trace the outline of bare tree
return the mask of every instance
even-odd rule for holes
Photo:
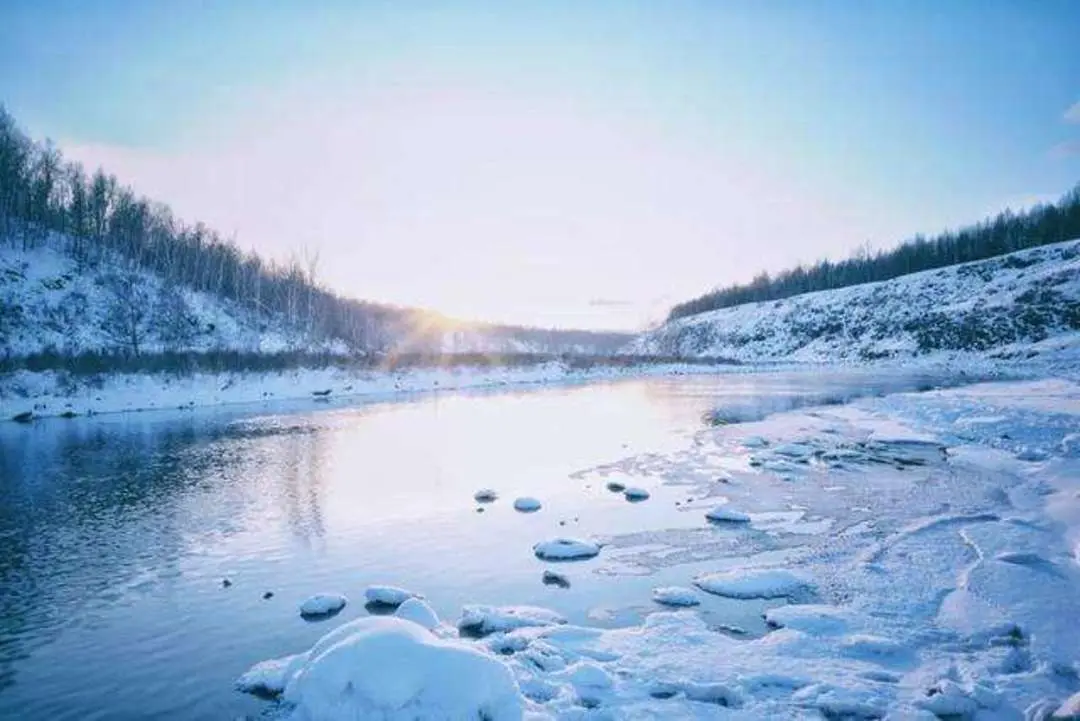
[[[104,280],[111,294],[111,300],[103,325],[103,329],[114,345],[133,355],[139,355],[145,343],[151,315],[151,298],[145,284],[141,283],[138,274],[131,272],[111,274]]]

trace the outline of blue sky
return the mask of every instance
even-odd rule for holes
[[[1068,0],[947,2],[647,2],[443,3],[83,1],[6,2],[0,10],[0,99],[34,136],[52,136],[70,156],[107,167],[139,190],[170,203],[184,219],[203,219],[243,245],[281,259],[302,247],[319,253],[323,282],[355,296],[438,308],[452,314],[512,322],[599,327],[634,327],[660,316],[669,304],[714,286],[826,256],[842,256],[865,241],[882,248],[910,235],[972,221],[1002,207],[1059,195],[1080,180],[1080,120],[1068,111],[1080,98],[1080,4]]]

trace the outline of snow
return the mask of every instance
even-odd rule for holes
[[[394,616],[413,622],[430,631],[439,627],[440,621],[435,611],[422,599],[413,597],[405,600],[395,611]]]
[[[566,623],[566,619],[558,613],[545,608],[530,606],[500,606],[468,605],[463,608],[461,617],[458,622],[458,630],[477,635],[486,635],[497,632],[504,632],[520,628],[546,626]]]
[[[707,519],[714,522],[725,523],[748,523],[752,520],[749,515],[731,508],[725,505],[721,505],[709,510],[706,514]]]
[[[514,509],[520,512],[534,512],[540,510],[542,504],[538,499],[530,497],[520,497],[515,500],[513,505]]]
[[[453,641],[503,666],[517,683],[521,713],[535,719],[879,718],[897,720],[948,717],[979,719],[1047,719],[1067,702],[1076,706],[1080,602],[1080,462],[1061,441],[1080,428],[1080,381],[1043,379],[871,398],[823,410],[782,412],[747,427],[709,427],[682,449],[631,457],[602,470],[664,479],[697,498],[715,497],[715,477],[726,476],[724,508],[762,506],[778,510],[754,514],[754,533],[718,533],[709,529],[648,527],[603,539],[618,551],[596,561],[595,572],[607,582],[628,565],[652,568],[666,579],[693,576],[698,589],[660,586],[653,598],[709,600],[707,615],[693,610],[657,610],[627,628],[597,628],[568,624],[557,611],[527,606],[466,606],[458,625],[473,637]],[[788,443],[811,447],[815,457],[844,459],[841,470],[812,462],[786,481],[741,464],[749,453],[772,453],[741,444],[747,430],[770,439],[768,450]],[[257,665],[237,685],[269,692],[288,686],[297,669],[351,634],[347,626],[307,654]],[[730,615],[762,613],[768,630],[740,636],[716,631]],[[1042,453],[1039,464],[1016,459],[1022,447]],[[922,465],[893,464],[891,458],[922,457]],[[585,543],[598,552],[595,542],[563,539],[570,549]],[[702,591],[724,595],[710,600]]]
[[[308,653],[300,653],[279,658],[266,660],[256,664],[238,678],[235,685],[237,689],[243,692],[264,695],[276,695],[283,692],[289,679],[308,659]]]
[[[654,588],[652,595],[653,601],[663,605],[677,607],[686,607],[699,605],[700,601],[694,591],[690,588],[673,586]]]
[[[712,594],[736,598],[773,598],[790,597],[806,589],[809,585],[807,581],[794,573],[783,569],[736,569],[734,570],[702,575],[693,580],[699,588]]]
[[[300,607],[300,614],[303,616],[323,616],[339,612],[347,603],[347,598],[341,594],[331,593],[320,593],[305,600]]]
[[[283,694],[296,721],[341,721],[345,719],[382,719],[390,721],[484,718],[493,721],[516,721],[523,718],[525,702],[509,667],[467,643],[437,637],[415,623],[392,617],[362,617],[324,636],[289,673]]]
[[[623,492],[625,498],[630,502],[647,500],[650,496],[649,491],[643,488],[637,487],[627,487]]]
[[[591,558],[597,556],[600,552],[600,545],[592,541],[572,538],[557,538],[535,544],[533,548],[535,556],[543,560],[575,560]]]
[[[418,595],[404,589],[398,587],[386,585],[372,585],[367,588],[365,592],[365,596],[367,603],[388,606],[399,606],[404,603],[409,599],[418,597]]]
[[[1071,240],[981,261],[907,275],[892,280],[806,294],[781,300],[744,304],[675,320],[638,337],[625,348],[628,353],[689,357],[722,357],[748,362],[778,360],[802,362],[856,362],[885,357],[905,358],[930,352],[952,352],[968,346],[973,328],[996,356],[1023,359],[1030,355],[1076,359],[1080,335],[1068,320],[1070,311],[1080,299],[1080,240]]]

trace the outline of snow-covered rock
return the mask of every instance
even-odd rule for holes
[[[293,707],[291,718],[301,721],[340,721],[344,719],[380,719],[391,721],[486,719],[493,721],[517,721],[523,717],[525,703],[510,669],[497,659],[464,642],[438,638],[419,625],[394,617],[364,617],[338,628],[316,643],[288,678],[283,699]]]
[[[532,497],[520,497],[515,500],[513,506],[515,510],[526,513],[538,511],[542,506],[541,502],[537,499]]]
[[[411,621],[428,630],[433,630],[441,624],[435,611],[426,602],[419,598],[413,597],[405,600],[397,609],[394,614],[396,617]]]
[[[300,614],[303,616],[323,616],[336,613],[343,609],[347,603],[347,599],[344,595],[333,593],[320,593],[305,600],[300,607]]]
[[[308,659],[308,653],[300,653],[279,658],[266,660],[256,664],[238,678],[235,685],[237,689],[243,692],[267,696],[277,695],[283,692],[289,679]]]
[[[532,606],[504,606],[468,605],[462,608],[462,615],[457,624],[460,631],[481,636],[493,633],[509,631],[520,628],[549,626],[566,623],[566,619],[558,613],[544,608]]]
[[[592,541],[572,538],[557,538],[535,544],[533,548],[535,554],[539,559],[552,561],[579,560],[595,557],[600,553],[600,545]]]
[[[677,607],[686,607],[699,605],[700,601],[693,590],[685,587],[670,586],[655,588],[652,593],[653,601],[663,605]]]
[[[627,487],[623,492],[624,496],[628,501],[635,502],[647,500],[650,496],[649,490],[639,487]]]
[[[399,606],[411,598],[418,597],[418,594],[409,591],[398,587],[386,585],[371,585],[365,591],[365,596],[367,603],[388,606]]]
[[[728,523],[739,524],[748,523],[752,520],[749,515],[731,508],[725,505],[721,505],[709,510],[706,514],[706,518],[710,521],[721,523]]]
[[[778,598],[792,596],[808,588],[809,584],[806,580],[790,571],[782,569],[737,569],[729,571],[702,575],[694,579],[694,584],[703,590],[713,594],[735,598]]]

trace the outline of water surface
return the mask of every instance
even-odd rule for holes
[[[620,568],[617,548],[592,561],[557,566],[572,583],[569,590],[541,584],[543,564],[532,556],[532,543],[559,535],[601,536],[703,525],[699,515],[679,512],[687,490],[631,477],[654,492],[650,500],[632,505],[583,471],[633,455],[678,451],[705,427],[704,415],[720,407],[722,419],[742,419],[805,404],[927,385],[924,377],[847,372],[738,374],[640,380],[515,392],[430,395],[397,402],[360,405],[286,404],[109,416],[0,426],[0,717],[27,719],[213,719],[259,715],[267,703],[233,691],[233,680],[256,661],[302,650],[337,623],[366,613],[361,601],[366,585],[389,582],[424,593],[442,617],[453,621],[464,603],[535,604],[558,609],[574,622],[601,625],[633,623],[654,609],[648,597],[652,586],[684,581],[693,568]],[[712,622],[758,632],[760,606],[708,598],[701,611]],[[296,609],[303,599],[319,590],[345,593],[352,602],[338,618],[320,623],[302,621]],[[540,513],[520,514],[509,506],[516,495],[534,495],[545,503]],[[500,499],[479,514],[471,495],[482,486],[498,489]]]

